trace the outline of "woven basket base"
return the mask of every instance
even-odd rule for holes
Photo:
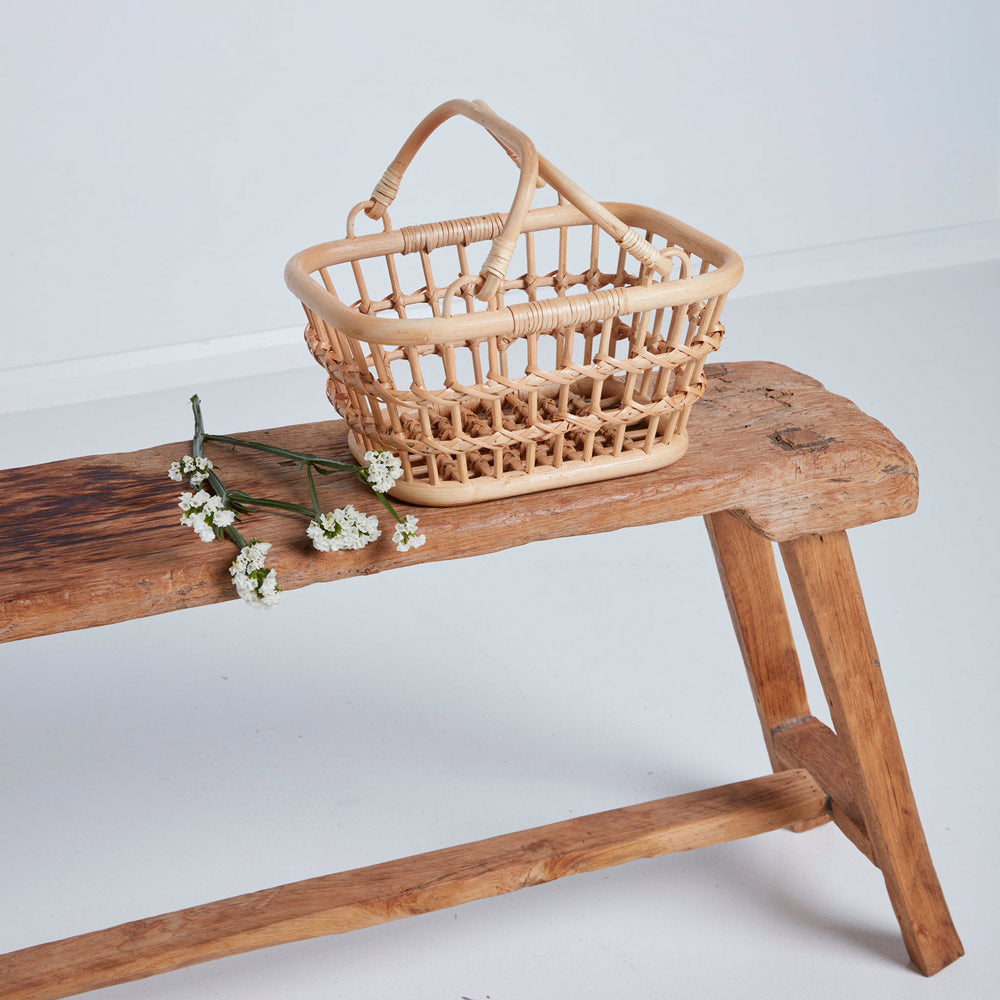
[[[588,461],[578,460],[565,461],[559,468],[548,466],[537,468],[531,473],[508,471],[500,478],[478,477],[467,483],[448,481],[433,485],[428,482],[398,482],[389,494],[393,499],[422,506],[442,507],[462,505],[637,474],[665,467],[681,458],[688,448],[688,436],[685,432],[674,436],[669,444],[657,443],[648,454],[641,450],[628,451],[618,456],[597,456]],[[364,448],[351,431],[348,436],[348,444],[356,460],[363,465]]]

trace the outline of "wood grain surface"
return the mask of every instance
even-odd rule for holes
[[[964,954],[933,865],[917,810],[847,536],[844,532],[805,536],[780,545],[785,566],[829,706],[842,761],[846,767],[876,864],[880,867],[909,955],[921,973],[932,975]]]
[[[776,568],[772,544],[749,528],[734,514],[721,512],[705,518],[723,589],[743,658],[767,749],[774,770],[783,769],[773,744],[773,731],[810,716],[806,691]]]
[[[814,717],[808,717],[778,729],[772,735],[774,751],[780,765],[786,768],[803,768],[809,771],[830,797],[830,816],[839,828],[870,861],[877,864],[867,833],[863,817],[854,792],[853,780],[838,737],[829,727]]]
[[[751,836],[824,815],[828,799],[806,771],[795,770],[582,817],[412,857],[268,889],[26,949],[0,956],[0,996],[7,1000],[52,1000],[259,948],[361,928],[635,860]]]
[[[242,525],[245,536],[275,543],[271,555],[283,590],[425,562],[472,556],[550,538],[605,531],[731,510],[769,539],[788,540],[808,532],[830,532],[912,513],[917,501],[916,465],[906,449],[884,426],[809,377],[771,362],[708,366],[707,395],[691,412],[689,452],[678,463],[656,472],[504,500],[453,508],[399,508],[417,514],[428,539],[424,548],[397,554],[387,533],[376,543],[358,552],[316,553],[310,546],[301,520],[280,513],[256,515]],[[190,451],[190,442],[182,441],[136,452],[86,457],[0,472],[6,514],[0,522],[0,639],[9,640],[111,623],[236,598],[227,569],[236,551],[227,543],[204,544],[180,523],[176,501],[180,487],[165,476],[169,462]],[[257,495],[301,499],[305,494],[301,474],[292,462],[209,444],[207,454],[222,466],[226,483]],[[252,436],[289,447],[350,460],[343,423],[337,421],[252,432]],[[348,475],[325,477],[318,485],[325,510],[350,503],[369,513],[383,512],[374,496]],[[191,423],[187,400],[178,399],[178,430]],[[208,430],[222,434],[231,429],[212,424],[211,398],[204,400]]]
[[[728,512],[718,512],[704,518],[733,625],[743,658],[767,749],[774,771],[797,766],[785,763],[778,754],[775,745],[775,734],[811,717],[804,683],[777,571],[772,543],[751,529],[737,516]],[[803,832],[830,820],[830,814],[792,827],[797,832]]]

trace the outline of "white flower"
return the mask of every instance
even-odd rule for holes
[[[168,470],[168,475],[171,480],[181,483],[187,475],[190,479],[190,483],[195,486],[199,485],[208,478],[209,472],[214,468],[214,464],[208,459],[204,457],[193,458],[185,454],[181,460],[172,462]]]
[[[282,599],[281,589],[277,586],[276,575],[274,569],[267,569],[264,564],[267,552],[272,548],[270,543],[254,541],[243,547],[231,566],[229,571],[238,594],[248,605],[256,608],[267,609],[280,603]]]
[[[396,545],[397,551],[404,552],[412,548],[417,548],[423,545],[426,540],[425,535],[417,533],[418,519],[412,515],[407,515],[404,521],[396,524],[392,540]]]
[[[203,490],[193,494],[187,490],[180,495],[178,506],[184,511],[180,519],[180,524],[191,527],[203,542],[212,542],[216,537],[215,528],[221,528],[231,525],[235,518],[234,512],[223,505],[222,499]]]
[[[396,481],[402,474],[402,464],[400,459],[390,451],[367,451],[364,458],[366,464],[365,475],[368,483],[375,492],[386,493],[393,487]]]
[[[344,508],[339,508],[323,515],[317,520],[310,521],[306,534],[312,539],[314,548],[320,551],[332,551],[362,548],[381,535],[377,518],[355,510],[352,504]]]

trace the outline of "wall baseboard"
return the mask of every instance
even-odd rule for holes
[[[198,369],[199,384],[242,378],[261,377],[274,372],[304,368],[314,364],[302,341],[302,326],[228,336],[194,342],[0,370],[0,415],[169,389],[190,383],[192,368]],[[1000,258],[1000,219],[964,225],[748,257],[745,276],[735,295],[742,297],[773,294],[795,289],[961,265]]]
[[[792,289],[843,283],[917,271],[934,270],[1000,258],[1000,219],[899,234],[882,237],[746,257],[744,278],[733,294],[743,297],[787,291]]]
[[[189,385],[196,369],[198,384],[253,377],[315,365],[304,344],[302,326],[227,336],[154,348],[134,350],[4,370],[0,370],[0,414],[134,395]]]

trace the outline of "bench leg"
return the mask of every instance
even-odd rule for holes
[[[964,953],[951,919],[930,855],[919,819],[847,536],[843,531],[825,535],[807,535],[780,545],[781,551],[830,710],[877,866],[881,869],[910,956],[920,972],[931,976]]]
[[[775,563],[772,543],[748,527],[734,514],[722,512],[706,516],[705,520],[733,624],[742,654],[772,767],[775,772],[794,766],[783,760],[775,743],[774,734],[811,718],[808,702]],[[795,832],[802,832],[829,821],[830,815],[791,826]]]

